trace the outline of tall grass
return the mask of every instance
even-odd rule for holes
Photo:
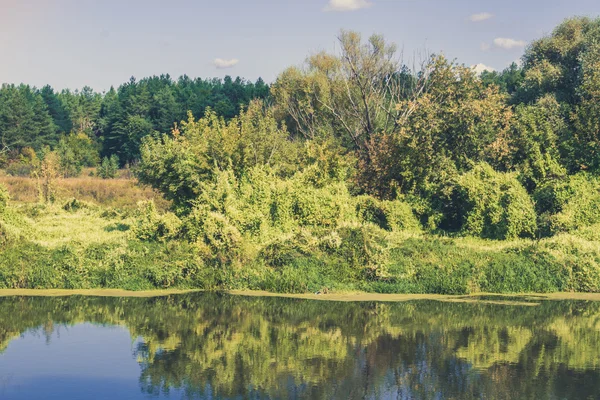
[[[57,197],[61,199],[76,198],[83,201],[92,202],[99,205],[116,208],[135,208],[139,201],[153,200],[160,209],[167,209],[168,203],[160,195],[150,188],[139,186],[135,180],[130,178],[106,179],[88,176],[81,177],[58,179],[55,183]],[[9,191],[14,202],[23,203],[35,203],[40,200],[39,183],[35,178],[5,176],[0,175],[0,184],[5,186]]]

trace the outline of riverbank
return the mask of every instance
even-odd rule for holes
[[[332,248],[325,247],[325,237],[315,247],[310,236],[293,237],[265,246],[244,247],[231,257],[234,262],[219,262],[200,245],[184,240],[140,240],[140,224],[147,222],[148,216],[135,208],[119,209],[75,200],[63,201],[52,204],[10,203],[0,217],[0,289],[43,289],[126,290],[135,293],[170,289],[181,290],[240,291],[244,293],[286,293],[311,298],[344,301],[379,301],[380,297],[368,293],[401,295],[391,301],[417,298],[403,295],[463,295],[483,293],[549,293],[600,292],[600,231],[594,226],[540,240],[521,239],[499,241],[465,237],[448,237],[416,230],[391,232],[377,230],[377,243],[362,234],[376,229],[369,225],[351,225],[339,234],[345,235],[341,246],[331,236]],[[358,262],[364,258],[373,263],[381,260],[380,268],[373,270]],[[315,292],[334,293],[326,295],[310,295]]]
[[[532,306],[538,305],[540,301],[547,301],[551,300],[564,301],[574,300],[579,301],[600,301],[600,293],[538,293],[504,294],[482,293],[466,295],[407,294],[383,294],[358,292],[317,294],[296,294],[276,293],[263,291],[241,290],[233,290],[220,293],[244,297],[268,297],[310,300],[344,302],[395,302],[418,301],[435,301],[461,303],[479,303],[505,305]],[[0,297],[56,297],[77,296],[96,297],[120,297],[149,298],[203,292],[200,290],[184,290],[172,289],[166,290],[132,291],[117,289],[0,289]]]

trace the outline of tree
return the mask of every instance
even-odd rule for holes
[[[553,96],[560,105],[561,114],[567,126],[561,138],[561,154],[570,173],[580,170],[595,170],[600,168],[600,148],[598,144],[600,139],[600,109],[598,105],[600,81],[600,46],[600,18],[594,19],[580,17],[566,20],[555,29],[551,35],[535,41],[528,48],[523,58],[525,79],[516,95],[518,99],[531,104],[548,95]]]
[[[39,93],[25,85],[3,85],[0,91],[0,148],[17,151],[23,147],[28,146],[38,150],[46,144],[54,144],[56,140],[56,128],[48,112],[47,107]]]
[[[492,85],[492,84],[498,86],[501,92],[507,93],[512,96],[519,90],[524,80],[524,74],[523,69],[513,62],[509,67],[500,72],[494,71],[488,71],[486,70],[481,73],[480,77],[483,83],[487,86]]]
[[[404,101],[398,108],[411,111],[401,115],[395,131],[371,139],[367,157],[362,157],[359,167],[358,184],[364,191],[383,197],[392,198],[402,193],[428,196],[440,190],[440,185],[462,172],[469,170],[474,162],[494,159],[506,150],[503,138],[510,122],[512,113],[506,102],[506,95],[500,93],[496,85],[486,86],[470,68],[450,62],[442,56],[433,56],[428,68],[430,72],[426,84],[418,98]]]
[[[563,147],[561,140],[565,133],[567,126],[561,114],[560,105],[552,95],[547,95],[532,105],[522,104],[515,107],[514,117],[510,122],[510,126],[501,139],[504,145],[494,155],[493,160],[494,166],[501,170],[508,171],[518,171],[521,182],[531,192],[538,186],[548,180],[562,177],[566,175],[565,162],[561,154]]]
[[[413,111],[413,102],[422,92],[429,75],[429,71],[424,64],[418,74],[414,71],[410,71],[396,59],[396,46],[387,43],[382,36],[376,35],[371,36],[366,44],[362,42],[360,34],[343,30],[339,37],[341,50],[339,55],[320,53],[309,58],[307,62],[307,69],[303,71],[296,68],[287,69],[272,87],[272,92],[276,102],[282,109],[291,126],[292,132],[297,132],[308,138],[313,138],[323,131],[346,137],[349,146],[361,151],[369,148],[373,135],[394,132],[404,118]]]
[[[59,158],[60,170],[63,176],[67,177],[72,176],[79,176],[83,167],[92,167],[97,165],[99,161],[99,153],[97,144],[84,132],[80,132],[76,134],[72,133],[61,138],[56,148],[56,152]]]
[[[163,193],[166,198],[175,202],[176,206],[189,206],[202,192],[203,182],[212,180],[219,171],[231,169],[239,176],[254,166],[265,165],[277,167],[286,164],[286,160],[293,152],[289,150],[288,133],[278,123],[270,110],[264,108],[262,102],[257,101],[250,104],[248,109],[232,120],[227,121],[209,109],[204,117],[196,121],[192,115],[169,135],[164,134],[158,137],[146,136],[142,141],[140,160],[136,174],[141,183],[149,185]]]
[[[115,178],[117,174],[119,167],[119,159],[115,154],[110,157],[104,157],[100,166],[98,169],[98,176],[105,179]]]
[[[40,93],[47,107],[49,113],[58,131],[64,133],[71,132],[73,125],[68,112],[63,103],[59,98],[52,87],[46,85],[41,89]]]

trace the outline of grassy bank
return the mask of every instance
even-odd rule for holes
[[[377,229],[365,223],[352,231],[355,236],[342,236],[346,244],[333,250],[316,246],[309,252],[310,244],[294,245],[283,243],[269,254],[265,249],[245,248],[239,257],[244,263],[217,263],[207,258],[201,246],[184,240],[146,241],[139,239],[139,226],[147,217],[143,212],[129,209],[121,210],[75,201],[49,205],[19,203],[7,206],[2,213],[1,226],[0,289],[123,289],[136,291],[162,289],[249,290],[290,293],[313,293],[317,291],[344,293],[352,292],[434,294],[594,292],[599,292],[600,283],[600,231],[597,226],[541,240],[522,239],[505,241],[497,241],[466,237],[445,237],[420,231],[376,231],[381,239],[377,251],[384,255],[380,273],[374,275],[370,268],[357,263],[369,249],[368,239],[357,234],[364,229]],[[279,262],[273,264],[274,253]]]

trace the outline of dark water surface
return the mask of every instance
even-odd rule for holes
[[[257,399],[269,398],[346,399],[600,399],[600,302],[572,301],[523,301],[519,299],[486,298],[476,303],[455,303],[423,300],[397,303],[351,303],[193,293],[156,298],[44,297],[0,297],[0,400],[39,399]]]

